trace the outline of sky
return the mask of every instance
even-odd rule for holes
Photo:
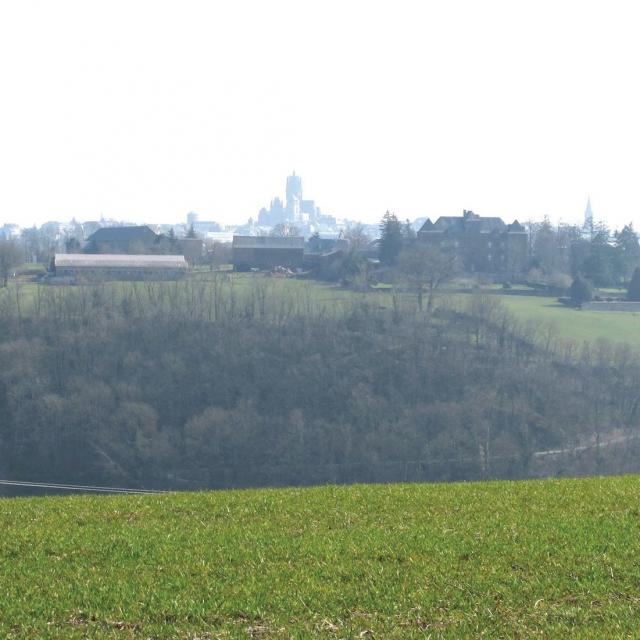
[[[209,0],[1,0],[0,19],[0,221],[27,225],[52,220],[94,220],[102,216],[137,222],[180,222],[190,210],[225,224],[242,223],[277,196],[284,197],[285,177],[294,170],[302,176],[304,195],[331,215],[375,223],[389,209],[402,218],[461,214],[463,209],[523,221],[548,216],[555,222],[580,222],[590,194],[595,217],[615,228],[631,221],[640,229],[640,205],[637,184],[640,173],[640,85],[637,77],[639,8],[632,2],[482,0],[355,1]]]

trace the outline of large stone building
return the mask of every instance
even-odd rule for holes
[[[200,220],[198,214],[194,212],[189,212],[187,215],[187,230],[192,229],[195,233],[199,234],[214,233],[219,232],[222,230],[220,225],[214,221],[206,221]]]
[[[434,223],[428,218],[417,233],[418,240],[439,248],[443,251],[455,253],[461,269],[470,273],[516,274],[526,270],[528,258],[528,243],[526,230],[517,220],[507,225],[500,217],[481,217],[470,211],[465,210],[462,216],[449,216],[441,217]]]
[[[295,172],[286,178],[286,198],[285,203],[278,197],[271,201],[269,208],[262,208],[258,215],[258,225],[262,227],[273,227],[279,224],[290,223],[301,229],[315,227],[320,224],[335,224],[335,219],[330,216],[323,215],[319,207],[317,207],[314,200],[303,199],[302,180]]]
[[[303,267],[304,237],[241,236],[234,236],[232,248],[234,269],[238,271],[246,271],[252,269],[265,270],[280,266],[296,269]]]

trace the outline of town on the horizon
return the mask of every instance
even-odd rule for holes
[[[293,230],[298,235],[308,238],[314,235],[329,239],[341,238],[346,230],[359,224],[372,240],[379,236],[379,223],[366,223],[356,219],[342,218],[323,212],[314,199],[305,198],[303,194],[302,177],[294,171],[286,179],[285,198],[275,197],[255,214],[250,216],[246,222],[238,224],[223,224],[214,220],[203,220],[196,211],[187,212],[182,222],[165,223],[149,220],[143,222],[102,216],[98,219],[79,220],[74,217],[70,220],[51,220],[39,225],[22,225],[10,220],[0,220],[0,238],[19,239],[26,231],[35,229],[58,251],[63,251],[71,238],[83,244],[96,230],[104,227],[147,226],[159,234],[171,234],[178,238],[183,238],[193,231],[206,243],[232,242],[233,235],[247,235],[252,236],[269,235],[280,229],[289,234]],[[590,197],[588,196],[582,224],[583,228],[594,227],[594,218]],[[424,216],[408,221],[417,233],[428,218]],[[578,223],[558,222],[557,227],[576,227]],[[527,226],[547,218],[542,215],[539,220],[520,220]]]
[[[640,246],[632,222],[615,231],[595,219],[589,196],[581,224],[552,224],[548,218],[527,221],[482,215],[464,208],[461,215],[401,221],[393,212],[386,211],[378,224],[366,224],[325,214],[314,200],[304,196],[301,176],[294,171],[286,180],[284,200],[276,196],[244,224],[223,226],[214,220],[201,220],[196,212],[189,212],[183,222],[172,224],[138,224],[106,218],[85,222],[47,222],[38,228],[6,223],[0,228],[0,241],[13,246],[3,248],[3,279],[5,283],[20,263],[44,265],[46,281],[71,283],[105,278],[146,279],[177,279],[193,267],[242,271],[283,271],[291,275],[304,275],[345,284],[359,280],[370,284],[390,279],[385,269],[397,269],[399,262],[411,260],[411,251],[421,252],[421,266],[413,265],[410,270],[440,270],[433,263],[445,259],[447,280],[457,275],[501,283],[520,282],[547,287],[560,294],[568,292],[570,284],[582,276],[595,287],[626,286],[640,261]]]

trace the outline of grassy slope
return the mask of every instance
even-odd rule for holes
[[[546,323],[552,322],[561,336],[581,341],[591,341],[599,338],[603,338],[617,342],[626,342],[635,346],[640,346],[640,314],[624,312],[585,311],[570,308],[557,302],[556,298],[515,296],[501,296],[500,298],[505,305],[519,320]]]
[[[356,486],[135,497],[91,497],[0,500],[0,636],[12,638],[57,637],[73,638],[356,637],[400,638],[485,636],[496,637],[632,637],[640,624],[640,479],[628,478],[437,485]]]
[[[516,319],[525,324],[530,322],[545,329],[551,325],[558,337],[581,342],[585,341],[590,342],[600,339],[604,339],[618,343],[627,343],[635,347],[640,347],[640,313],[618,312],[590,311],[575,309],[559,303],[555,297],[502,295],[492,293],[491,298],[496,298],[513,314]],[[441,300],[448,300],[456,304],[465,304],[470,300],[470,294],[450,294],[442,296]]]

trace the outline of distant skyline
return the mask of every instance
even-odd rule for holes
[[[26,0],[0,3],[0,223],[37,224],[50,220],[114,218],[140,222],[180,222],[190,210],[223,224],[244,223],[275,196],[283,197],[286,176],[294,170],[302,177],[304,190],[327,214],[376,223],[388,208],[404,219],[460,214],[463,209],[523,221],[549,216],[554,221],[581,223],[589,195],[595,220],[606,220],[613,229],[631,221],[640,229],[640,207],[636,186],[640,170],[640,90],[635,81],[640,42],[636,35],[639,13],[633,1],[583,2],[561,0],[528,2],[453,0],[446,2],[299,2],[288,1],[215,3],[193,0],[161,1]]]

